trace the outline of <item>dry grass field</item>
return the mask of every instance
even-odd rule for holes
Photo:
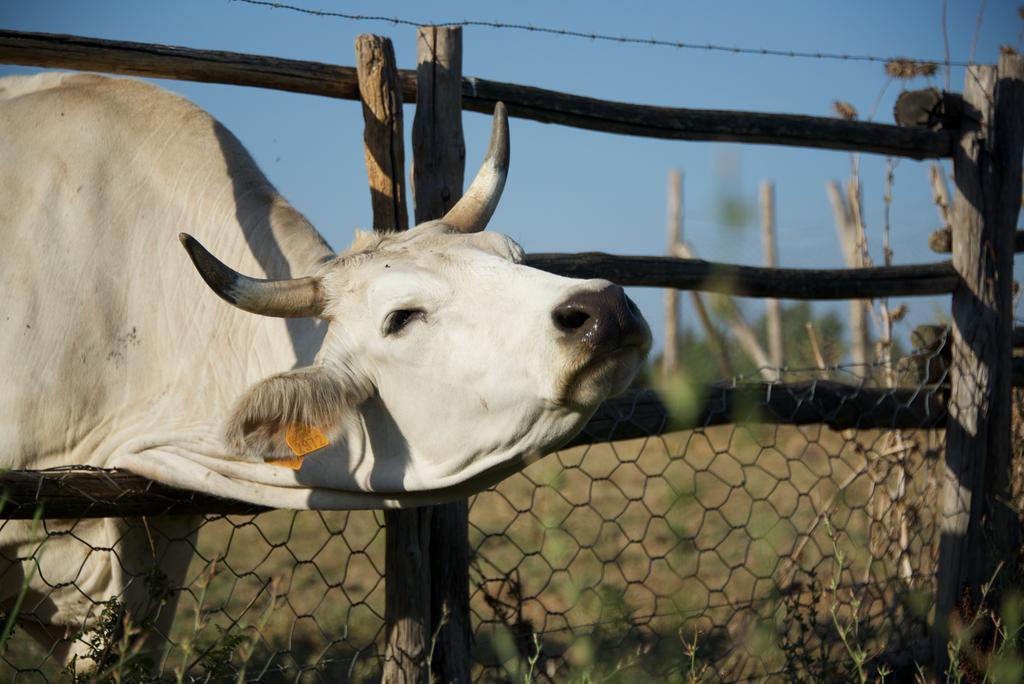
[[[856,624],[858,642],[874,660],[911,656],[928,620],[937,537],[933,523],[934,469],[942,433],[860,432],[846,435],[816,426],[732,425],[573,449],[549,457],[473,499],[471,510],[471,593],[477,677],[485,681],[521,680],[527,674],[543,679],[613,682],[642,672],[684,682],[689,675],[736,680],[771,673],[842,677],[847,659],[830,611],[844,624]],[[257,679],[264,681],[367,681],[379,676],[384,606],[384,533],[379,512],[276,512],[256,516],[207,519],[202,527],[166,655],[158,667],[166,680]],[[0,674],[30,667],[17,680],[59,680],[58,668],[22,633],[8,643]]]

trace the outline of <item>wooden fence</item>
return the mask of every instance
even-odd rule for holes
[[[388,159],[369,152],[384,140],[401,150],[401,101],[418,103],[413,135],[417,222],[439,216],[461,191],[463,170],[451,148],[461,146],[461,110],[490,113],[498,101],[506,103],[510,116],[610,133],[678,140],[710,140],[799,146],[922,158],[953,158],[956,184],[952,232],[943,243],[951,262],[861,269],[788,269],[748,267],[677,258],[596,254],[532,254],[526,260],[531,266],[573,277],[602,277],[627,285],[715,291],[747,296],[798,299],[860,299],[876,297],[952,294],[952,320],[948,399],[903,389],[880,391],[821,381],[804,386],[771,384],[710,388],[690,424],[670,421],[654,393],[607,402],[573,444],[619,439],[739,419],[735,407],[757,405],[763,419],[796,424],[824,423],[836,428],[945,427],[947,437],[940,507],[942,532],[932,656],[939,667],[944,664],[947,620],[966,587],[976,593],[998,561],[1012,561],[1022,539],[1016,513],[1007,506],[1010,467],[1010,413],[1014,338],[1023,336],[1012,328],[1013,252],[1022,241],[1015,229],[1021,198],[1021,155],[1024,133],[1024,57],[1004,53],[998,65],[969,67],[963,94],[916,99],[955,113],[933,127],[888,125],[808,116],[668,108],[620,103],[462,76],[461,29],[431,27],[418,30],[418,70],[398,70],[388,40],[366,35],[358,43],[359,66],[349,67],[244,54],[58,35],[0,31],[0,62],[249,86],[364,101],[368,158]],[[433,672],[447,681],[465,681],[469,678],[465,503],[388,514],[386,681],[428,681],[423,655],[436,635]],[[0,480],[11,498],[4,517],[28,517],[42,501],[45,516],[141,515],[174,512],[253,512],[255,507],[198,494],[182,498],[167,487],[127,474],[104,472],[74,474],[11,472]],[[370,172],[371,185],[385,201],[374,204],[374,227],[406,227],[402,152]],[[903,111],[903,124],[931,120],[927,112]]]

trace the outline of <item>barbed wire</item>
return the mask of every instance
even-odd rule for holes
[[[809,59],[887,63],[896,60],[908,60],[912,62],[961,67],[973,66],[974,61],[941,60],[818,51],[807,51],[720,45],[709,43],[693,43],[652,37],[647,38],[541,26],[511,22],[466,19],[457,21],[423,22],[397,17],[348,13],[325,10],[316,10],[270,0],[230,0],[245,4],[295,12],[313,16],[337,18],[353,21],[380,22],[412,27],[443,26],[478,27],[521,31],[602,42],[693,50],[699,50],[737,54]]]

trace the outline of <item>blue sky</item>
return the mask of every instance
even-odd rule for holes
[[[666,174],[671,167],[684,171],[684,235],[704,258],[759,265],[761,254],[756,218],[746,230],[723,227],[716,212],[716,200],[726,189],[754,203],[761,179],[775,181],[781,262],[784,266],[841,267],[842,259],[824,186],[828,179],[846,179],[850,168],[849,154],[772,146],[649,140],[512,120],[512,173],[492,227],[515,237],[529,251],[604,251],[623,254],[664,253]],[[473,27],[464,29],[464,74],[615,100],[669,106],[778,112],[830,116],[834,99],[849,101],[865,116],[878,101],[875,120],[888,123],[901,83],[888,83],[881,64],[747,55],[625,45],[515,31]],[[328,0],[291,0],[305,8],[400,17],[426,23],[478,19],[690,42],[943,60],[942,0],[834,2],[534,2],[332,2]],[[317,17],[225,0],[125,1],[94,2],[41,0],[0,5],[0,27],[244,52],[352,65],[356,35],[369,32],[390,36],[401,68],[415,66],[415,28],[390,24]],[[359,103],[238,87],[163,81],[163,85],[199,103],[236,133],[281,192],[312,220],[335,248],[346,247],[354,229],[372,223],[362,150],[362,119]],[[891,218],[896,263],[935,261],[925,242],[939,222],[929,192],[926,163],[902,160],[897,164]],[[1001,44],[1016,44],[1021,26],[1016,3],[989,0],[976,35],[975,61],[994,62]],[[880,261],[885,158],[863,154],[860,166],[871,252]],[[951,60],[968,60],[976,30],[978,1],[948,0],[947,25]],[[465,113],[468,176],[483,153],[489,128],[487,116]],[[662,314],[660,290],[636,290],[632,293],[661,337]],[[946,301],[916,299],[900,333],[948,308]],[[952,89],[961,90],[964,69],[952,68]],[[35,70],[0,66],[0,75]],[[746,303],[751,318],[760,311],[760,301]],[[412,107],[405,107],[406,133],[411,129]],[[909,83],[914,88],[930,85],[922,79]],[[943,87],[943,71],[931,84]],[[696,324],[686,310],[684,325]]]

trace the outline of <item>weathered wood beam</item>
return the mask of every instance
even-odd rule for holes
[[[497,101],[506,102],[510,116],[598,131],[665,139],[744,142],[868,152],[918,158],[950,157],[954,140],[948,132],[813,116],[647,106],[596,99],[532,87],[469,77],[462,79],[463,109],[491,114]],[[0,34],[0,62],[19,65],[97,71],[127,75],[252,86],[354,100],[359,98],[356,68],[230,52],[97,39],[79,36],[2,30]],[[416,101],[416,73],[401,69],[399,76],[404,102]]]
[[[624,286],[665,287],[762,298],[825,300],[948,294],[956,287],[957,275],[950,262],[884,267],[844,269],[815,269],[769,268],[725,264],[693,259],[647,256],[621,256],[593,252],[589,253],[539,253],[526,255],[526,265],[565,276],[584,278],[605,278]]]
[[[426,666],[430,638],[430,607],[429,558],[430,510],[424,507],[385,511],[385,651],[382,666],[382,681],[386,683],[425,684],[430,681]],[[364,147],[372,202],[374,230],[381,231],[408,228],[404,183],[404,147],[401,96],[393,47],[389,38],[369,34],[357,36],[355,44],[360,94],[364,112]]]
[[[918,90],[906,90],[898,96],[894,106],[894,119],[899,126],[922,128],[934,130],[946,129],[951,130],[959,127],[963,111],[963,101],[959,94],[940,91],[934,88]]]
[[[398,84],[396,60],[391,40],[371,34],[362,34],[356,38],[356,53],[359,90],[363,105],[364,125],[364,153],[370,189],[375,231],[405,230],[409,227],[404,182],[404,151],[402,97]]]
[[[701,141],[756,143],[877,153],[921,159],[947,157],[952,154],[952,139],[948,133],[883,124],[799,115],[722,110],[703,110],[631,104],[585,97],[532,87],[469,78],[464,85],[464,109],[489,113],[497,101],[508,104],[510,116],[598,131],[653,138]]]
[[[834,430],[857,429],[931,429],[944,426],[946,412],[939,394],[910,388],[891,389],[871,388],[823,380],[792,383],[746,383],[734,386],[714,385],[698,389],[692,410],[684,415],[671,413],[657,393],[650,390],[604,402],[582,431],[563,448],[625,439],[649,437],[671,431],[686,430],[740,422],[795,425],[823,424]]]
[[[16,65],[93,71],[133,76],[249,86],[359,101],[357,68],[320,63],[214,50],[205,50],[135,42],[106,40],[72,35],[0,30],[0,63]]]
[[[1021,204],[1021,162],[1024,140],[1024,56],[1003,53],[997,66],[971,66],[966,73],[964,97],[965,112],[954,156],[956,193],[953,204],[953,264],[961,277],[952,298],[952,321],[949,413],[937,524],[941,530],[937,569],[936,612],[932,646],[936,672],[945,672],[950,622],[966,617],[953,615],[966,596],[976,605],[980,599],[981,585],[989,580],[1000,563],[1012,568],[1019,554],[1021,531],[1018,513],[1010,508],[1012,471],[1011,435],[1013,295],[1013,239]],[[999,602],[998,587],[991,600]]]
[[[0,519],[31,519],[42,506],[42,517],[50,519],[65,519],[193,514],[231,514],[244,515],[260,513],[271,509],[238,501],[170,487],[126,471],[82,467],[33,471],[8,471],[0,473]]]
[[[462,124],[462,27],[431,26],[417,29],[416,111],[412,131],[413,165],[412,171],[415,220],[417,224],[443,217],[462,196],[465,167],[465,148]],[[463,499],[430,507],[428,604],[425,625],[432,657],[421,673],[399,681],[410,682],[418,680],[469,684],[471,632],[469,600],[469,568],[470,562],[468,500]]]

